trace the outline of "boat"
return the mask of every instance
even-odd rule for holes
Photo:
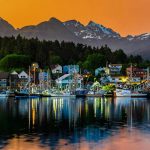
[[[37,93],[33,94],[35,93],[30,93],[28,89],[21,89],[20,91],[16,91],[14,92],[15,94],[15,98],[23,97],[27,98],[28,97],[40,97],[40,94]]]
[[[75,92],[76,97],[86,97],[86,96],[88,92],[88,90],[86,89],[81,88],[77,88],[75,91]]]
[[[15,92],[15,97],[17,96],[20,97],[18,96],[22,97],[26,97],[30,94],[29,93],[27,89],[22,89],[19,91],[15,91],[14,94]]]
[[[101,97],[105,95],[106,91],[102,90],[95,91],[91,90],[85,95],[88,97]]]
[[[61,91],[57,90],[55,91],[51,91],[50,93],[51,97],[75,97],[77,96],[70,91]]]
[[[87,97],[91,96],[89,97],[100,97],[104,96],[105,93],[106,95],[106,91],[102,89],[102,87],[98,81],[97,81],[95,82],[94,82],[92,86],[91,85],[90,89],[86,95]]]
[[[0,97],[7,98],[5,97],[9,97],[10,91],[6,91],[8,90],[4,91],[1,91],[0,93]]]
[[[51,97],[51,91],[49,90],[46,90],[42,91],[42,95],[41,93],[42,97]]]
[[[147,97],[149,95],[146,93],[134,92],[132,92],[131,95],[131,97]]]
[[[106,92],[104,95],[104,97],[113,97],[113,92]]]
[[[138,91],[132,91],[129,89],[116,89],[114,92],[114,96],[117,97],[147,97],[147,93],[143,93]]]
[[[131,97],[131,90],[129,89],[116,89],[114,92],[114,96],[117,97]]]

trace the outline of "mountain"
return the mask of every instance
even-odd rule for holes
[[[14,27],[6,21],[4,19],[0,18],[0,36],[2,37],[6,36],[10,36],[14,35],[16,31]]]
[[[106,44],[112,49],[114,50],[118,49],[122,49],[128,54],[138,54],[142,55],[145,59],[150,59],[150,33],[146,33],[139,35],[135,36],[129,35],[126,37],[122,37],[120,34],[115,31],[100,24],[94,23],[96,22],[91,21],[86,25],[84,25],[78,21],[74,20],[70,20],[65,22],[62,22],[55,18],[51,18],[50,20],[34,25],[26,26],[20,29],[15,29],[11,24],[4,20],[4,19],[0,18],[0,35],[1,37],[8,36],[12,36],[12,35],[16,36],[19,34],[24,37],[29,38],[36,38],[36,37],[40,40],[50,40],[55,41],[53,40],[64,41],[71,41],[76,43],[80,43],[93,46],[99,47]]]
[[[78,42],[78,38],[64,26],[62,22],[55,18],[52,18],[48,21],[46,21],[39,24],[35,26],[27,26],[22,28],[18,30],[18,34],[27,38],[31,38],[34,37],[34,38],[38,37],[40,41],[41,40],[53,40],[64,41],[62,40],[67,41],[73,41]]]
[[[72,32],[77,36],[83,39],[89,40],[93,39],[96,40],[100,40],[106,37],[120,37],[120,35],[111,29],[95,23],[91,21],[89,23],[87,26],[85,26],[79,22],[78,22],[75,20],[72,20],[64,22],[64,25]]]
[[[148,33],[143,34],[135,36],[129,35],[126,37],[121,37],[121,35],[113,30],[109,28],[107,28],[102,25],[96,23],[92,21],[89,22],[88,25],[85,26],[79,22],[75,20],[71,20],[63,23],[69,30],[81,39],[83,39],[86,44],[94,46],[101,46],[106,44],[111,48],[115,50],[116,49],[124,49],[127,54],[139,54],[143,56],[144,58],[149,59],[150,55],[149,53],[150,45],[150,34]]]

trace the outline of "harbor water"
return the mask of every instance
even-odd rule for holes
[[[150,148],[150,100],[145,98],[97,98],[92,97],[88,98],[60,98],[55,97],[51,98],[37,98],[33,99],[21,98],[17,99],[9,98],[6,99],[0,98],[0,149],[7,150],[77,150],[125,150],[129,149],[136,150],[142,150],[140,149],[149,150]]]

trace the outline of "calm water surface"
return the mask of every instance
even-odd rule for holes
[[[143,99],[119,98],[115,99],[107,98],[91,98],[81,99],[59,98],[44,98],[40,99],[0,99],[0,149],[9,150],[79,150],[131,150],[149,150],[150,148],[150,100],[142,98]]]

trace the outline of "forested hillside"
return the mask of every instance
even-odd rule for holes
[[[41,68],[44,68],[53,64],[59,64],[63,65],[72,64],[79,64],[81,68],[86,69],[92,71],[96,68],[102,66],[106,66],[106,63],[121,63],[125,65],[126,67],[129,63],[133,63],[137,65],[145,67],[149,65],[149,61],[144,61],[141,56],[137,55],[138,56],[131,56],[133,55],[127,56],[124,52],[124,51],[120,49],[115,51],[111,51],[111,49],[106,45],[99,48],[92,47],[81,44],[75,44],[72,42],[61,42],[61,43],[57,41],[54,42],[50,41],[40,41],[37,39],[30,39],[22,38],[20,35],[15,38],[16,37],[8,37],[0,38],[0,62],[1,70],[6,69],[4,70],[9,70],[12,68],[23,68],[22,63],[23,63],[20,58],[21,57],[23,57],[24,62],[26,57],[26,63],[23,64],[25,68],[33,62],[38,62]],[[13,67],[11,62],[13,62],[13,58],[14,60],[19,59],[18,61],[15,61],[15,66]],[[12,61],[8,61],[9,59],[8,60],[10,54],[17,54],[15,55],[11,55],[11,60]],[[5,69],[2,64],[4,64],[4,60],[8,62],[7,64],[6,62]],[[16,55],[19,55],[20,57],[16,57]],[[7,59],[4,57],[8,57]]]

